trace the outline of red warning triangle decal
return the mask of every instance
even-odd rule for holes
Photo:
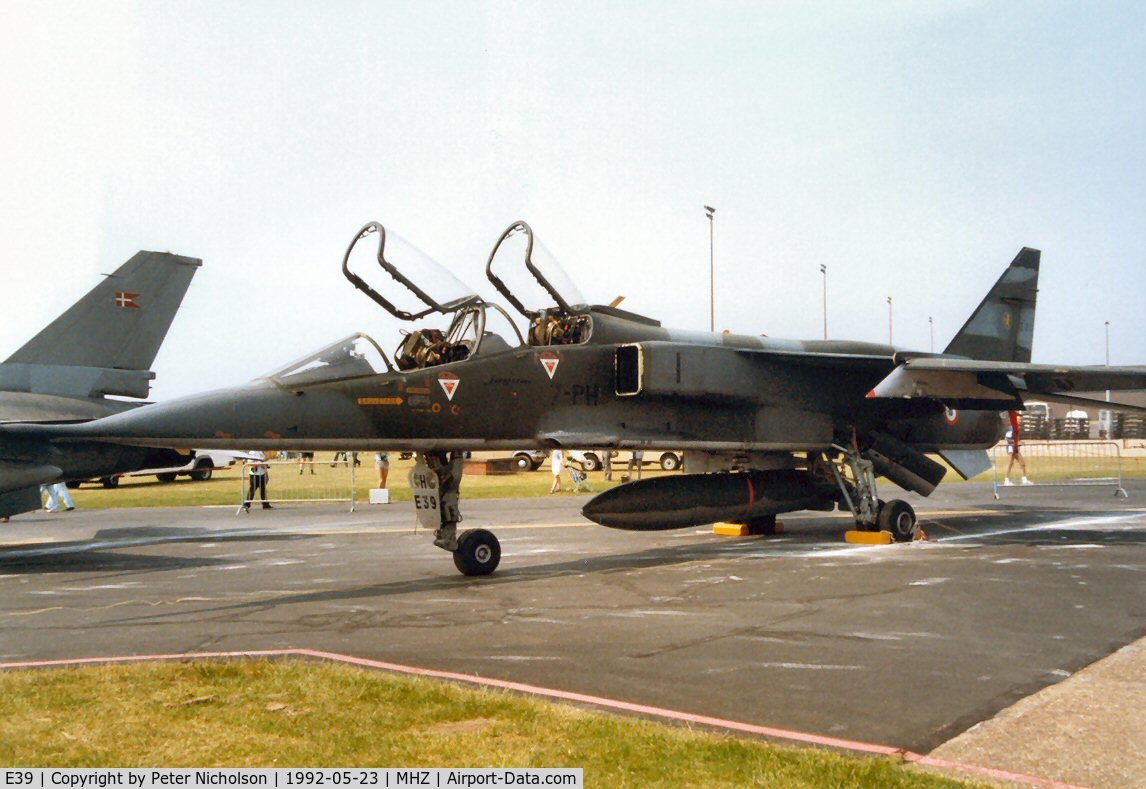
[[[559,363],[559,358],[554,356],[555,357],[542,357],[540,360],[548,376],[551,380],[553,379]]]
[[[437,379],[450,402],[453,398],[460,383],[460,379],[455,375],[451,373],[444,373]]]

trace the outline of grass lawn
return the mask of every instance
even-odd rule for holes
[[[238,661],[139,665],[0,672],[0,762],[7,766],[97,767],[582,767],[586,786],[808,786],[954,787],[968,784],[921,772],[886,758],[854,758],[809,748],[782,748],[755,740],[697,731],[425,679],[399,677],[357,668],[300,661]]]
[[[97,483],[89,483],[71,492],[78,508],[154,507],[171,506],[239,505],[241,498],[239,468],[215,470],[211,480],[198,482],[182,476],[172,483],[160,483],[154,476],[122,477],[118,489],[104,489]],[[288,490],[291,499],[333,492],[344,498],[349,496],[349,472],[343,463],[331,469],[328,458],[319,458],[312,467],[305,467],[300,475],[297,461],[272,464],[267,493],[273,498]],[[463,477],[462,492],[464,498],[515,498],[547,495],[553,480],[547,462],[537,471],[489,476],[467,474]],[[393,501],[411,501],[407,478],[415,461],[393,459],[388,484]],[[367,501],[369,489],[378,484],[371,454],[363,453],[363,462],[355,471],[355,501]],[[614,482],[603,482],[601,472],[592,473],[589,478],[595,492],[619,483],[620,472],[614,471]],[[644,477],[675,472],[645,469]],[[565,491],[571,486],[567,474],[561,479]]]
[[[211,481],[197,482],[181,476],[173,483],[160,483],[154,476],[122,477],[119,488],[107,490],[96,484],[87,484],[71,492],[79,508],[99,508],[228,505],[238,506],[241,498],[238,466],[216,471]],[[344,463],[331,469],[328,456],[320,456],[313,467],[314,475],[307,467],[300,476],[298,463],[293,461],[273,465],[269,488],[271,498],[289,493],[289,499],[315,495],[323,499],[331,490],[344,498],[349,496],[349,474]],[[552,479],[547,461],[538,471],[492,476],[465,474],[462,485],[463,498],[522,498],[548,495]],[[1112,457],[1081,458],[1040,456],[1033,447],[1027,456],[1029,476],[1038,483],[1072,478],[1117,476],[1117,465]],[[390,497],[396,501],[411,501],[407,478],[414,460],[397,460],[395,452],[389,476]],[[355,473],[355,501],[367,502],[370,488],[377,484],[371,453],[362,453],[362,463]],[[1122,474],[1126,477],[1140,477],[1146,474],[1142,456],[1122,457]],[[619,483],[621,470],[614,469],[614,482],[603,481],[601,472],[590,473],[589,480],[595,493]],[[999,465],[997,478],[1001,481],[1006,470],[1008,455],[998,451],[994,459]],[[950,468],[942,484],[957,483],[964,481]],[[644,477],[681,473],[645,468]],[[991,483],[994,474],[989,470],[971,481]],[[1019,481],[1018,465],[1011,473],[1013,480]],[[561,479],[567,492],[570,485],[568,475]]]

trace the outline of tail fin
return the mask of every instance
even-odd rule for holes
[[[1041,254],[1039,250],[1023,247],[971,316],[945,349],[944,353],[978,360],[1029,363],[1031,358],[1039,266]]]
[[[201,260],[167,253],[140,251],[110,275],[0,365],[4,384],[25,380],[27,387],[16,384],[15,389],[79,396],[114,394],[142,397],[148,393],[151,367]],[[72,374],[59,368],[86,368]],[[83,394],[77,388],[89,388]]]

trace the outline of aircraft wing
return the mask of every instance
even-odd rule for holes
[[[930,398],[940,400],[954,407],[1008,410],[1021,406],[1022,400],[1037,397],[1071,398],[1074,393],[1103,390],[1120,391],[1146,389],[1146,367],[1119,367],[1097,366],[1071,367],[1025,363],[942,358],[915,358],[903,361],[868,394],[868,398]]]

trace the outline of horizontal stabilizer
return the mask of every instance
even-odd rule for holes
[[[1042,401],[1058,403],[1078,408],[1102,410],[1106,409],[1146,414],[1146,406],[1135,403],[1122,402],[1113,398],[1109,401],[1092,397],[1083,397],[1044,393],[1037,396]]]
[[[938,454],[965,480],[969,480],[992,468],[991,460],[986,450],[940,450]]]

